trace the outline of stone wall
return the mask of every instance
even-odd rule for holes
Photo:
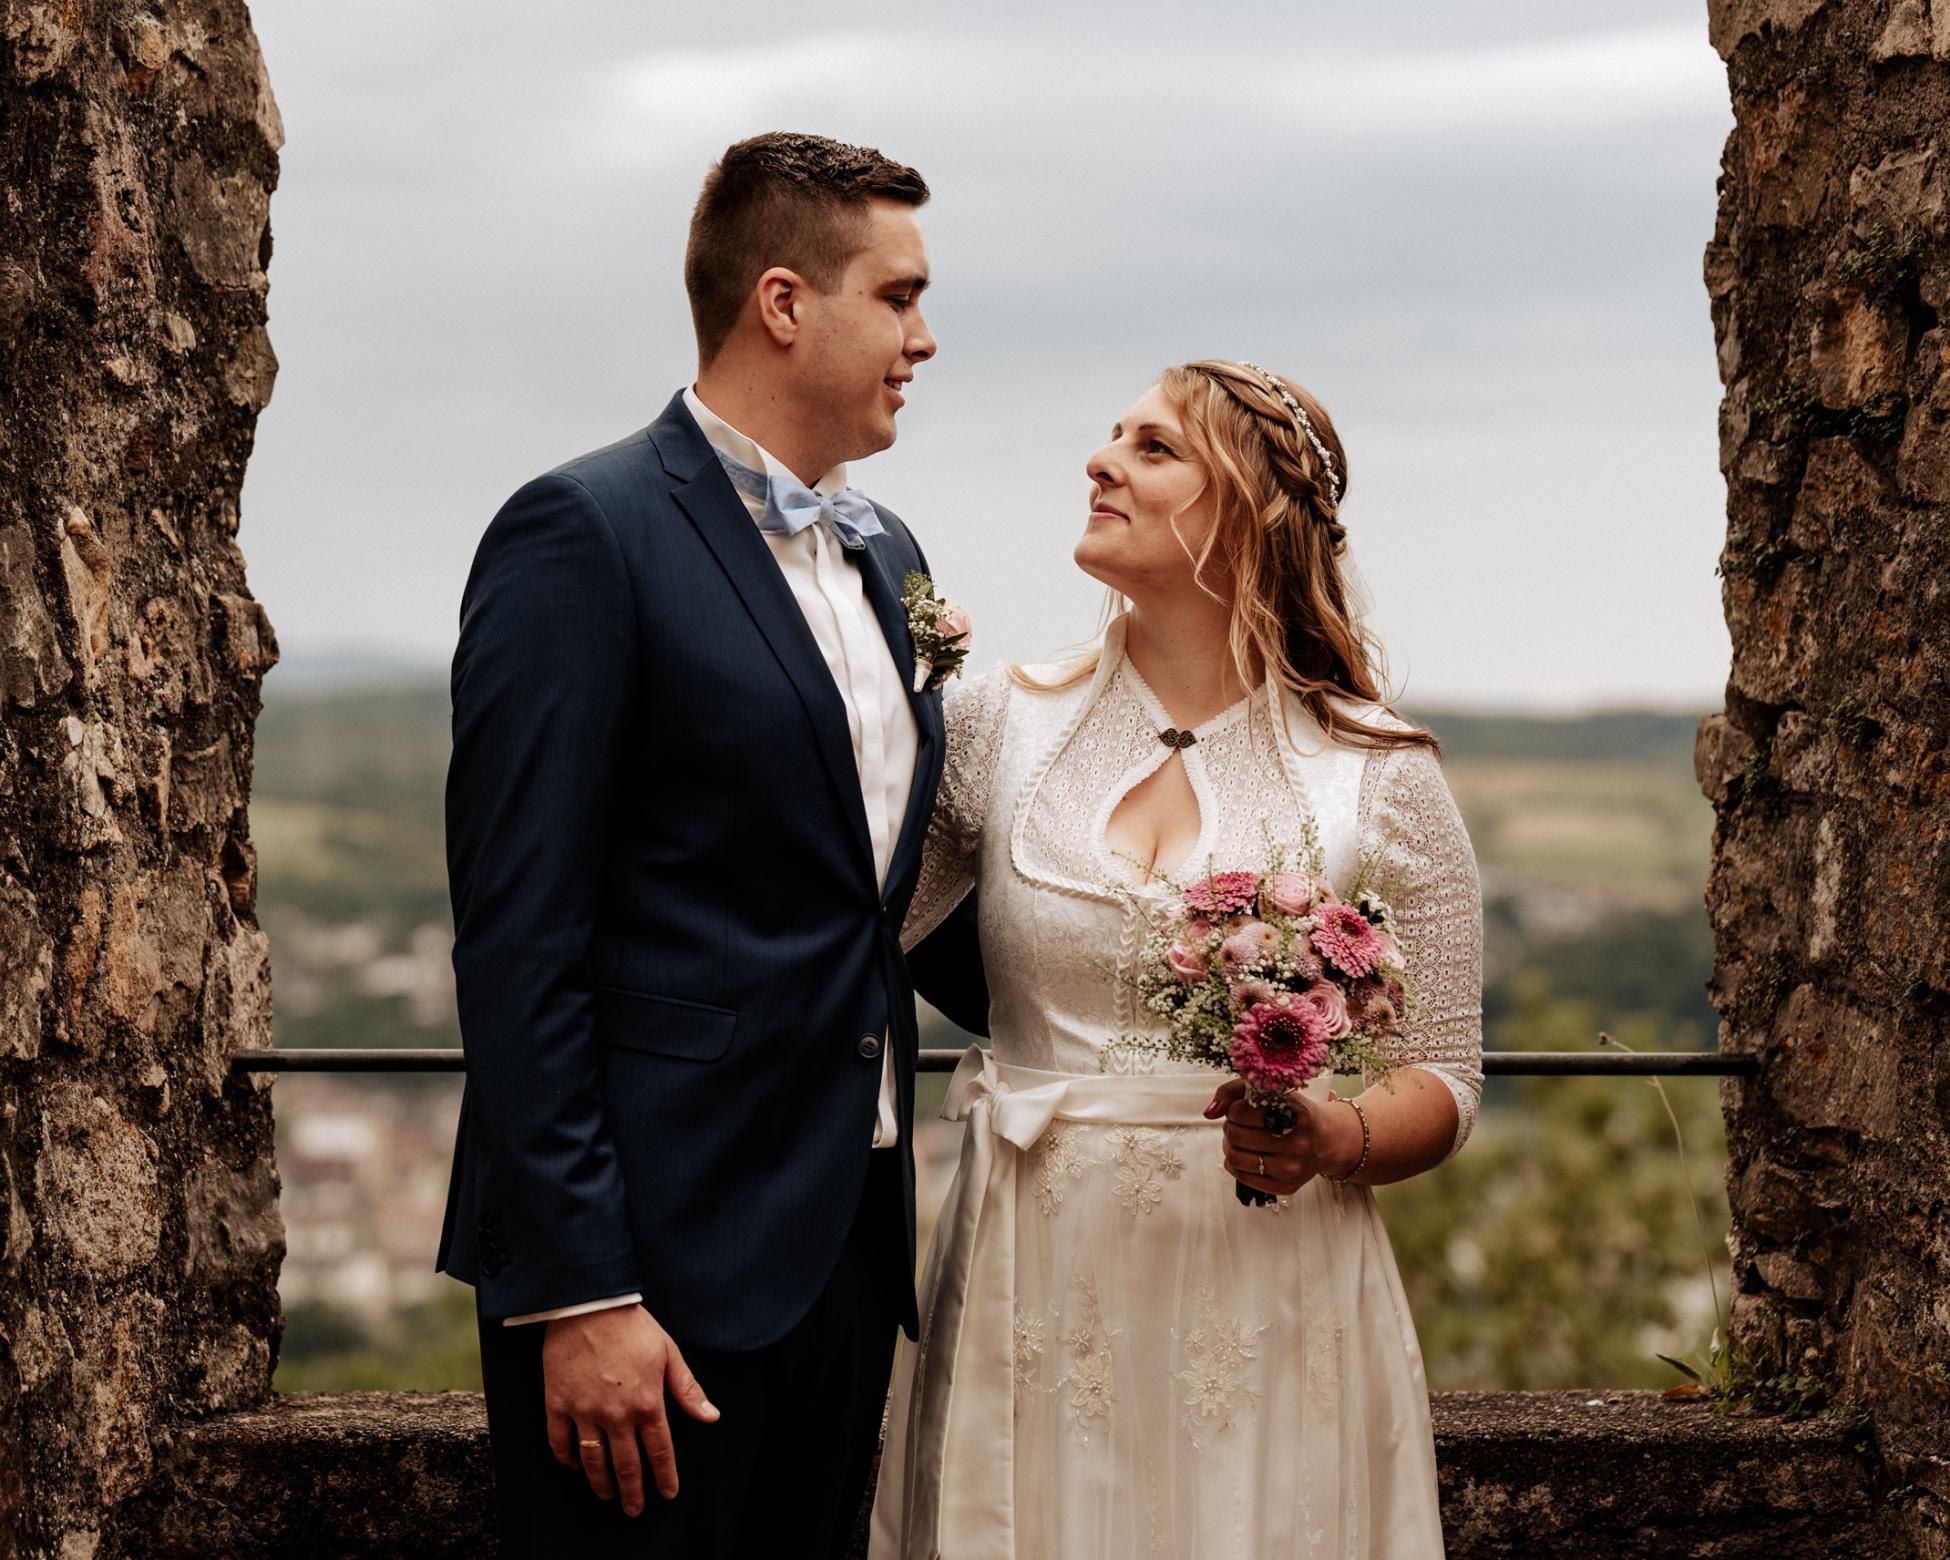
[[[1722,1414],[1701,1402],[1671,1403],[1650,1392],[1558,1392],[1517,1394],[1436,1394],[1432,1406],[1448,1560],[1830,1560],[1836,1556],[1884,1557],[1900,1552],[1890,1507],[1847,1428],[1829,1420]],[[306,1394],[280,1396],[269,1409],[221,1416],[183,1434],[155,1491],[120,1514],[157,1560],[274,1555],[292,1560],[480,1560],[497,1552],[483,1408],[478,1394]],[[866,1555],[864,1521],[846,1560]]]
[[[1722,375],[1721,462],[1728,486],[1728,536],[1720,567],[1734,653],[1724,712],[1701,724],[1697,769],[1718,816],[1708,900],[1717,938],[1715,990],[1725,1048],[1759,1057],[1757,1078],[1726,1083],[1735,1274],[1734,1338],[1760,1376],[1806,1375],[1868,1407],[1915,1554],[1950,1555],[1950,877],[1950,332],[1950,0],[1712,0],[1711,37],[1727,63],[1736,127],[1725,148],[1718,224],[1704,263]]]
[[[245,809],[260,678],[278,653],[269,623],[249,593],[236,536],[243,469],[276,368],[265,328],[268,203],[283,133],[244,5],[233,0],[0,0],[0,673],[0,1449],[0,1557],[144,1553],[107,1539],[117,1507],[151,1487],[179,1422],[266,1400],[279,1319],[274,1276],[282,1249],[267,1084],[229,1078],[232,1051],[269,1043],[270,986]]]

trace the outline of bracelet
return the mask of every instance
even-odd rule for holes
[[[1368,1159],[1371,1145],[1371,1134],[1368,1119],[1363,1108],[1356,1100],[1336,1095],[1332,1096],[1351,1106],[1356,1112],[1361,1124],[1363,1137],[1361,1153],[1355,1165],[1344,1175],[1326,1177],[1337,1184],[1345,1184],[1364,1167]]]

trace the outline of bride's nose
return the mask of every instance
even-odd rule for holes
[[[1107,446],[1094,453],[1086,463],[1086,473],[1090,481],[1101,487],[1109,487],[1119,485],[1119,478]]]

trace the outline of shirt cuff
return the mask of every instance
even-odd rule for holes
[[[504,1318],[504,1325],[510,1326],[550,1320],[583,1314],[605,1309],[641,1303],[642,1293],[634,1292],[629,1294],[579,1303],[568,1306]]]

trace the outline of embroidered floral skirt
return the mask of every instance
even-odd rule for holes
[[[972,1048],[957,1073],[944,1114],[967,1123],[962,1157],[927,1260],[919,1345],[903,1345],[874,1513],[873,1560],[1285,1560],[1433,1560],[1443,1554],[1428,1398],[1420,1352],[1391,1249],[1369,1190],[1315,1179],[1272,1208],[1241,1207],[1220,1162],[1219,1128],[1199,1114],[1215,1087],[1211,1073],[1083,1077],[1009,1067]]]

